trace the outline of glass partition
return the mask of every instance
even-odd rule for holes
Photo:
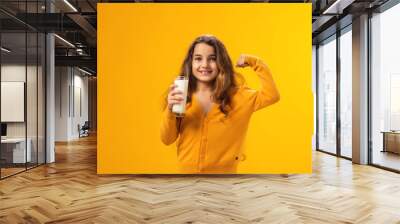
[[[38,150],[37,161],[39,165],[45,163],[46,154],[45,151],[45,95],[46,91],[45,90],[46,87],[45,82],[46,81],[45,76],[45,69],[46,61],[45,63],[46,58],[45,45],[46,43],[45,34],[41,33],[38,33],[38,55],[37,74],[38,72],[37,79],[37,85],[38,95],[37,99],[38,103],[37,108],[37,125],[38,130],[37,139],[37,144]]]
[[[36,32],[28,32],[27,35],[27,100],[26,98],[27,104],[27,141],[29,145],[28,148],[31,151],[30,156],[31,157],[27,164],[28,168],[32,167],[37,165],[37,160],[38,152],[37,154],[38,144],[37,138],[38,126],[38,100],[37,102],[38,94],[38,65],[37,67],[38,59],[38,52],[37,45],[38,37]]]
[[[1,1],[0,5],[3,9],[14,10],[13,14],[0,11],[0,37],[1,55],[0,59],[1,103],[0,107],[1,129],[0,160],[0,177],[1,179],[41,164],[45,163],[45,61],[46,57],[45,46],[46,42],[45,38],[45,34],[16,18],[24,15],[24,13],[44,13],[44,1]]]
[[[1,175],[4,177],[20,172],[26,169],[26,162],[30,162],[31,155],[30,146],[30,142],[26,140],[27,127],[26,116],[26,111],[27,71],[26,60],[27,56],[26,51],[26,32],[1,33],[1,35],[1,84],[1,122],[3,127],[6,131],[3,130],[1,142]]]
[[[400,58],[400,33],[398,27],[398,23],[400,20],[400,3],[381,13],[373,15],[371,22],[372,45],[371,53],[372,64],[371,79],[371,113],[372,161],[373,164],[400,171],[400,64],[398,59]]]
[[[340,149],[341,155],[348,158],[352,158],[352,38],[351,25],[342,32],[340,39],[340,123],[340,133],[341,145]]]
[[[336,36],[333,36],[319,45],[318,50],[318,95],[318,149],[327,152],[336,154],[336,84]]]

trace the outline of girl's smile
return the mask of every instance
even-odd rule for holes
[[[202,75],[206,76],[211,75],[213,71],[211,70],[201,70],[198,72]]]

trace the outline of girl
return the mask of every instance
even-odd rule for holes
[[[209,35],[204,35],[197,38],[191,45],[181,68],[181,74],[189,78],[188,94],[185,117],[177,118],[172,111],[172,106],[183,101],[183,94],[175,89],[175,85],[171,85],[166,100],[167,104],[161,126],[161,141],[168,146],[177,140],[177,152],[180,169],[182,173],[236,173],[239,161],[243,160],[242,149],[249,121],[253,112],[277,102],[280,98],[269,69],[259,58],[248,55],[241,55],[235,66],[243,68],[251,67],[259,77],[261,82],[261,89],[257,91],[246,87],[240,75],[235,72],[230,58],[223,43],[213,36]]]

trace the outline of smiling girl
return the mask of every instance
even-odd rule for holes
[[[171,85],[166,100],[167,104],[161,126],[161,141],[168,146],[177,140],[177,152],[180,171],[184,173],[236,173],[239,161],[244,160],[243,147],[248,125],[253,112],[266,107],[278,101],[280,97],[269,69],[262,60],[254,56],[241,54],[235,66],[243,68],[251,67],[259,77],[261,84],[261,90],[254,90],[244,85],[241,75],[235,72],[230,58],[224,44],[215,37],[210,35],[204,35],[197,38],[190,46],[181,68],[181,74],[189,78],[189,83],[185,116],[182,118],[176,117],[172,111],[172,106],[183,101],[183,93],[177,90],[175,85]]]

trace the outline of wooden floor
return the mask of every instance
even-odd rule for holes
[[[28,170],[26,169],[31,169],[36,167],[38,165],[35,163],[27,163],[27,167],[25,167],[25,164],[18,164],[18,167],[11,167],[1,168],[1,178],[5,178],[9,176],[14,175],[21,172]]]
[[[24,168],[1,168],[1,176],[2,178],[18,173],[26,170],[25,166]]]
[[[92,137],[67,144],[58,144],[56,148],[56,163],[39,167],[0,181],[0,223],[175,223],[321,223],[366,223],[377,224],[400,223],[400,175],[368,166],[352,165],[350,161],[341,159],[318,152],[314,153],[314,173],[310,175],[260,175],[202,176],[184,175],[118,175],[100,176],[96,174],[96,137]]]

